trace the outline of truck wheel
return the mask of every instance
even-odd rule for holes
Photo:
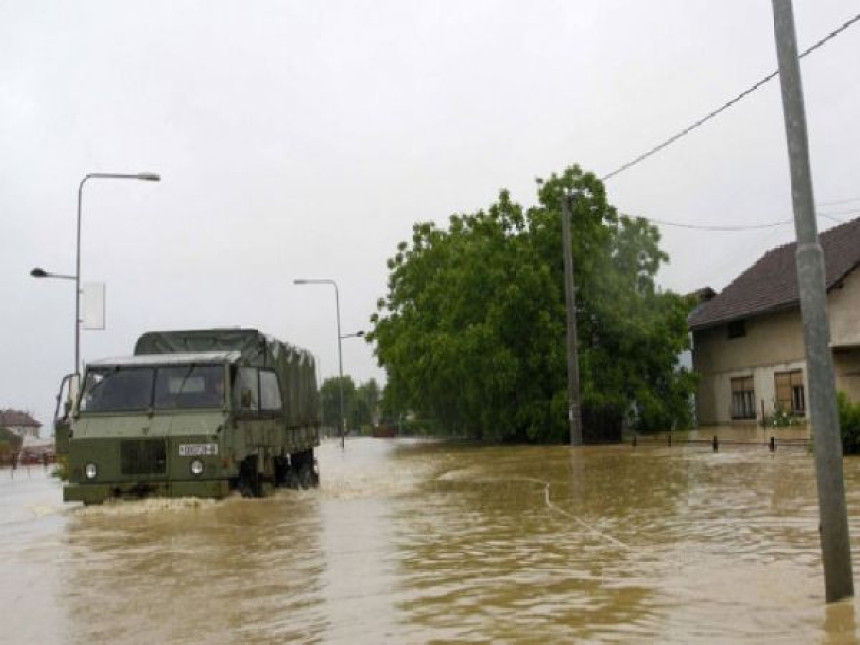
[[[303,490],[310,488],[313,484],[314,475],[311,464],[307,460],[303,460],[301,465],[299,468],[298,476],[299,484]]]
[[[289,465],[286,458],[282,456],[279,456],[274,458],[274,481],[276,486],[281,487],[288,485]]]
[[[242,497],[247,498],[259,497],[261,492],[259,477],[257,470],[255,457],[248,457],[241,464],[237,487]]]

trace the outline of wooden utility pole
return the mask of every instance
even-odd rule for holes
[[[576,199],[576,195],[570,195],[565,193],[562,197],[562,228],[566,310],[567,324],[567,361],[568,383],[568,415],[570,430],[570,442],[572,446],[583,446],[583,438],[581,416],[579,367],[578,362],[575,291],[573,271],[573,265],[571,231],[571,203]]]
[[[797,241],[796,261],[810,393],[817,484],[820,512],[820,536],[822,549],[827,603],[853,596],[853,580],[843,472],[843,459],[838,411],[836,402],[834,369],[829,340],[829,326],[826,309],[825,269],[823,251],[819,242],[815,215],[804,104],[791,0],[772,0],[776,42],[790,165],[792,197]]]

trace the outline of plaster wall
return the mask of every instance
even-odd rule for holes
[[[809,393],[800,308],[785,311],[756,317],[745,320],[745,336],[729,340],[727,324],[693,332],[693,369],[699,376],[699,386],[696,398],[698,420],[701,425],[753,422],[749,420],[732,420],[731,378],[753,376],[757,416],[773,414],[775,399],[774,374],[802,368],[805,391]],[[828,315],[837,389],[844,391],[855,401],[860,401],[860,271],[851,271],[842,282],[840,287],[832,289],[828,295]]]
[[[831,343],[834,347],[845,346],[851,346],[860,347],[860,271],[855,270],[848,274],[842,282],[841,287],[832,288],[827,298]]]

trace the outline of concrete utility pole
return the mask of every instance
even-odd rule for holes
[[[791,0],[772,0],[783,107],[787,134],[793,205],[797,243],[796,260],[807,363],[820,516],[820,536],[822,548],[827,603],[853,596],[853,579],[843,473],[843,459],[838,412],[836,403],[834,367],[829,342],[829,327],[826,309],[825,269],[823,252],[819,242],[814,207],[804,103]]]
[[[577,341],[577,333],[575,312],[576,308],[574,285],[572,248],[571,239],[571,203],[577,196],[565,194],[562,197],[562,229],[565,282],[566,315],[567,319],[567,358],[570,440],[571,446],[579,446],[583,445],[580,398],[580,386]]]

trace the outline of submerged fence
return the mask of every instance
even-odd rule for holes
[[[683,445],[704,446],[710,447],[714,452],[718,452],[721,447],[733,446],[748,447],[767,447],[771,452],[775,452],[778,448],[798,448],[810,450],[812,446],[811,438],[779,438],[771,435],[768,441],[753,441],[721,438],[715,434],[712,438],[683,438],[674,436],[670,432],[668,435],[645,437],[637,435],[632,436],[631,444],[634,448],[640,446],[666,446],[670,447]]]

